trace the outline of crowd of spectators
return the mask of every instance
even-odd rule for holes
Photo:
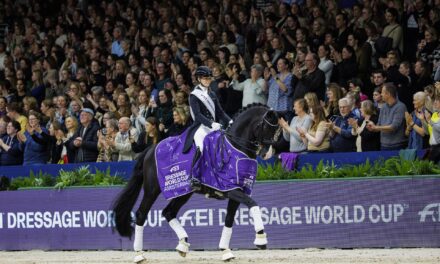
[[[276,147],[278,151],[305,152],[342,152],[431,148],[431,158],[437,162],[440,155],[440,85],[434,85],[440,78],[440,0],[366,0],[362,1],[310,0],[240,0],[151,1],[131,0],[98,1],[94,0],[43,1],[33,0],[7,0],[0,2],[0,23],[7,29],[4,41],[0,43],[0,165],[91,162],[132,160],[147,147],[169,136],[178,135],[192,123],[187,99],[196,83],[194,72],[198,66],[205,65],[213,70],[213,81],[210,88],[215,92],[226,113],[232,117],[241,108],[252,103],[261,103],[284,113],[280,123],[284,136]]]

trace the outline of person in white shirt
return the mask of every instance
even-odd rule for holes
[[[266,89],[266,83],[262,75],[264,70],[263,66],[259,64],[256,64],[251,66],[250,78],[242,82],[238,82],[238,74],[234,74],[232,86],[234,90],[243,91],[243,95],[242,106],[244,107],[249,104],[256,103],[267,104]]]
[[[320,59],[320,61],[318,67],[321,70],[325,73],[325,83],[327,86],[330,82],[331,77],[333,69],[333,63],[329,58],[330,53],[330,49],[328,45],[320,45],[318,49],[318,55]]]

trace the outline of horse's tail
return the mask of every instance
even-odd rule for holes
[[[139,195],[140,191],[142,187],[143,179],[143,165],[144,159],[149,149],[148,147],[144,152],[141,153],[137,159],[133,170],[133,174],[129,181],[117,198],[113,204],[113,208],[116,228],[120,235],[131,238],[133,231],[131,211],[135,204]]]

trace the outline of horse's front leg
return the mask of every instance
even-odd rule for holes
[[[264,231],[264,225],[262,220],[261,213],[260,209],[256,202],[249,196],[240,190],[236,189],[228,192],[227,197],[232,200],[245,204],[249,209],[250,214],[253,219],[255,232],[256,232],[256,237],[253,243],[260,249],[266,249],[267,243],[268,243],[266,234]]]
[[[176,234],[179,240],[179,244],[175,247],[178,252],[182,257],[186,257],[186,256],[189,251],[190,244],[188,242],[188,236],[185,230],[178,219],[176,219],[177,214],[180,209],[189,199],[193,195],[190,193],[185,195],[172,199],[163,211],[162,214],[165,217],[169,224]]]
[[[226,219],[225,220],[225,224],[223,228],[221,238],[219,244],[219,248],[223,251],[222,260],[224,261],[228,261],[235,258],[230,248],[230,242],[232,234],[232,228],[234,221],[235,215],[240,203],[234,200],[229,199],[227,209]]]

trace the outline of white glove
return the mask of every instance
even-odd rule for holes
[[[220,123],[213,122],[211,125],[212,130],[215,131],[220,130],[222,126],[221,125]]]

